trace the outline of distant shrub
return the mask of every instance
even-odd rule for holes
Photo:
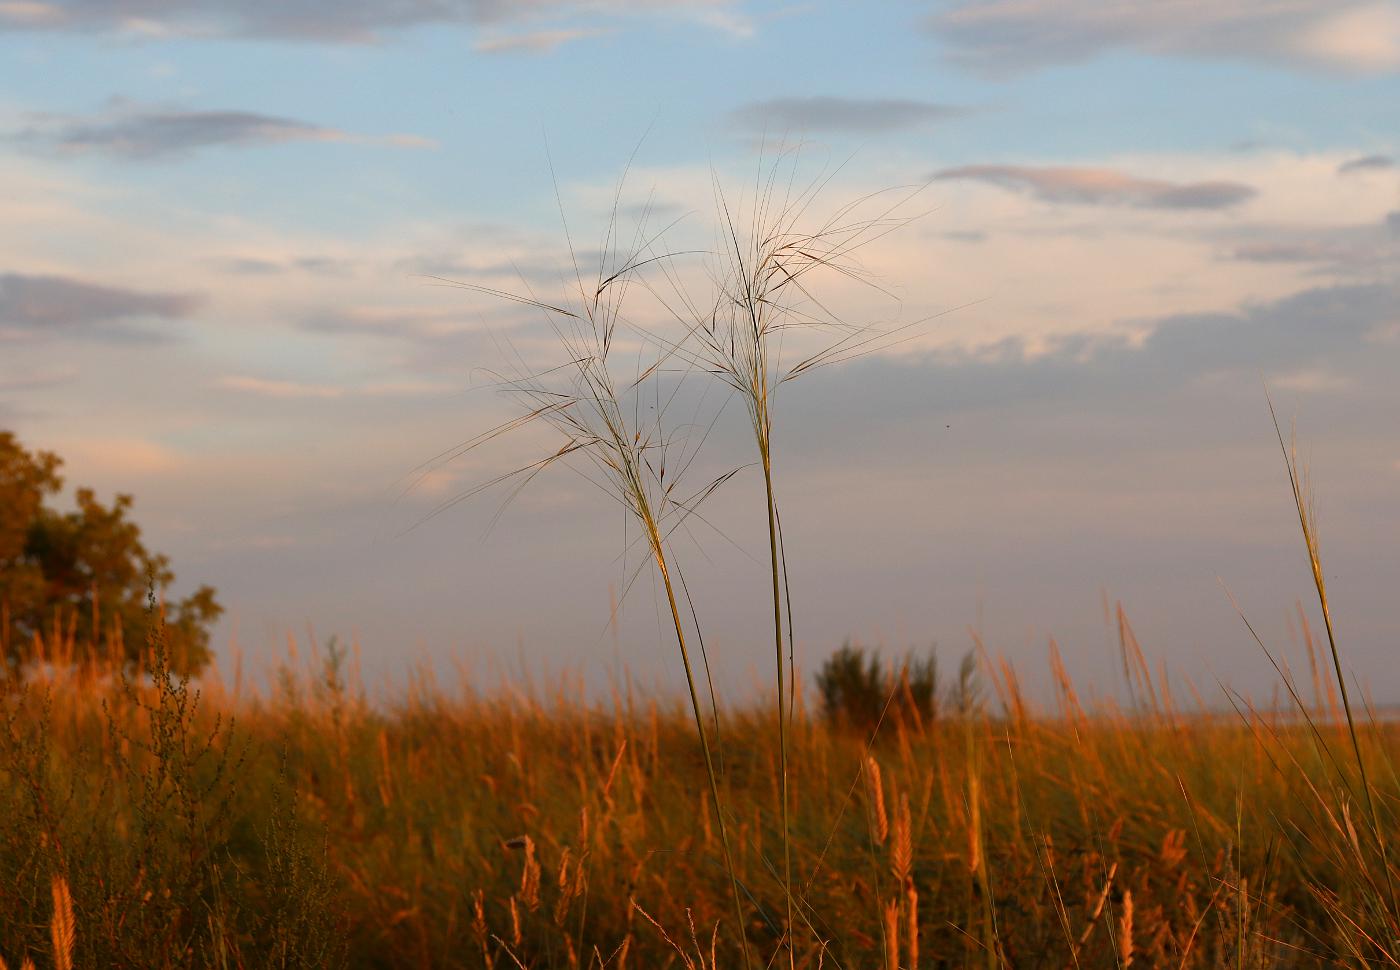
[[[932,649],[922,658],[909,654],[896,666],[887,669],[879,654],[847,641],[822,666],[816,676],[824,716],[832,723],[865,731],[873,730],[882,723],[901,722],[915,724],[930,723],[948,711],[963,716],[981,708],[980,688],[977,683],[975,657],[969,652],[960,662],[958,680],[944,691],[936,654]]]

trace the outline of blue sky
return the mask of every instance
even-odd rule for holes
[[[1111,691],[1115,667],[1100,592],[1123,600],[1149,650],[1206,686],[1220,677],[1263,691],[1269,678],[1218,583],[1223,579],[1286,654],[1291,604],[1308,589],[1259,378],[1298,425],[1314,474],[1339,618],[1358,673],[1389,699],[1400,698],[1400,675],[1385,661],[1400,635],[1391,592],[1400,580],[1400,143],[1400,4],[1311,0],[1103,4],[1086,0],[964,0],[941,3],[537,2],[255,3],[250,0],[7,0],[0,16],[0,424],[68,458],[70,480],[136,494],[139,519],[185,583],[212,582],[229,608],[220,649],[270,657],[288,631],[357,637],[373,669],[397,673],[418,656],[598,673],[617,661],[666,684],[675,677],[646,584],[632,589],[617,636],[608,633],[609,589],[625,582],[620,525],[568,474],[536,483],[483,538],[498,503],[489,496],[423,522],[436,503],[530,454],[531,438],[447,467],[402,500],[395,487],[418,463],[509,414],[481,376],[499,360],[493,332],[546,355],[538,328],[513,307],[427,283],[423,274],[562,292],[567,259],[559,208],[585,253],[606,225],[616,182],[634,153],[623,202],[651,200],[682,246],[711,241],[714,179],[737,201],[777,142],[802,140],[797,179],[832,178],[821,199],[829,209],[879,189],[927,183],[903,211],[920,217],[860,255],[898,301],[832,280],[824,297],[852,319],[931,319],[902,344],[792,387],[779,418],[799,636],[809,667],[846,637],[962,653],[974,625],[1034,679],[1053,634],[1082,678]],[[762,578],[750,476],[740,476],[712,507],[723,537],[683,549],[724,677],[737,686],[761,663]],[[743,462],[741,426],[722,419],[713,461]]]

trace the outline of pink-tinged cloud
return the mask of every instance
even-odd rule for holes
[[[0,273],[0,331],[16,337],[45,335],[147,340],[158,335],[150,330],[131,328],[133,322],[155,319],[169,320],[190,317],[202,301],[198,295],[188,293],[144,291],[95,283],[64,276]]]
[[[183,155],[215,146],[249,146],[304,142],[328,142],[408,148],[432,148],[435,141],[411,134],[361,135],[293,119],[237,110],[193,110],[141,105],[116,98],[96,114],[87,116],[49,115],[36,117],[31,125],[11,135],[11,140],[28,148],[64,155],[100,154],[129,159],[148,159]]]
[[[1041,167],[998,165],[971,165],[939,171],[935,177],[944,180],[961,179],[981,181],[1028,194],[1046,202],[1124,206],[1161,209],[1224,209],[1244,202],[1258,194],[1255,189],[1239,182],[1213,181],[1183,183],[1137,177],[1109,169],[1070,167]]]
[[[542,30],[518,33],[497,33],[484,36],[473,45],[474,50],[482,53],[495,54],[515,53],[542,54],[551,53],[563,45],[577,41],[605,35],[612,32],[599,28],[572,28],[570,29]]]
[[[352,385],[327,384],[263,378],[245,375],[232,375],[221,378],[218,382],[219,387],[261,397],[276,399],[339,399],[349,397],[412,397],[429,396],[446,393],[453,389],[448,385],[427,381],[391,381]]]
[[[930,30],[943,44],[951,60],[985,74],[1015,73],[1048,65],[1080,61],[1114,50],[1134,50],[1155,55],[1255,61],[1346,74],[1385,74],[1400,71],[1400,9],[1385,0],[1185,0],[1142,0],[1135,2],[1106,2],[1102,0],[966,0],[943,7],[927,21]]]
[[[1373,154],[1348,160],[1340,165],[1337,170],[1338,174],[1343,175],[1372,171],[1387,171],[1396,168],[1396,161],[1392,156],[1381,154]]]
[[[330,399],[344,397],[345,388],[328,385],[260,378],[250,376],[236,375],[222,378],[218,383],[220,387],[264,397],[280,399]]]
[[[574,22],[581,17],[671,16],[738,36],[749,36],[754,26],[735,0],[501,0],[342,0],[334,3],[296,2],[267,2],[263,0],[0,0],[0,30],[65,30],[77,32],[108,32],[164,37],[253,37],[333,43],[365,43],[375,41],[388,32],[423,26],[454,25],[495,27],[516,23],[538,23],[543,17]]]

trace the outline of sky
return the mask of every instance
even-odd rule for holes
[[[0,426],[65,458],[69,482],[132,495],[148,544],[172,556],[180,591],[210,582],[228,610],[215,635],[220,663],[277,664],[288,638],[355,641],[373,681],[398,682],[423,661],[481,682],[577,674],[597,685],[619,670],[667,690],[681,682],[656,590],[617,508],[570,469],[556,466],[507,503],[500,490],[441,506],[552,447],[533,429],[416,474],[419,465],[514,414],[492,380],[513,354],[533,368],[559,358],[537,311],[432,278],[571,300],[574,257],[595,273],[606,230],[665,232],[676,280],[702,290],[717,241],[716,196],[745,212],[763,175],[815,191],[810,216],[891,210],[900,224],[855,254],[866,282],[817,278],[814,297],[853,324],[904,331],[860,358],[782,387],[774,443],[800,665],[808,672],[848,637],[893,653],[935,645],[950,666],[979,638],[1040,691],[1052,636],[1086,692],[1115,694],[1122,679],[1110,610],[1120,601],[1150,657],[1215,697],[1222,682],[1267,699],[1272,670],[1231,604],[1232,595],[1274,651],[1298,665],[1297,602],[1318,622],[1265,386],[1310,470],[1337,629],[1350,669],[1382,701],[1400,701],[1400,419],[1400,4],[1367,0],[956,0],[900,3],[747,3],[736,0],[291,0],[0,0]],[[674,540],[721,684],[734,695],[757,689],[768,669],[765,515],[740,406],[715,392],[704,464],[742,471],[708,502],[705,526]]]

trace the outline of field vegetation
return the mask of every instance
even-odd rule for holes
[[[425,671],[387,703],[371,703],[347,653],[330,643],[285,666],[277,687],[260,695],[208,673],[196,688],[170,672],[156,636],[141,669],[52,655],[23,682],[6,681],[0,759],[0,957],[43,967],[735,967],[742,959],[703,755],[687,703],[638,693],[622,681],[603,703],[570,681],[479,694],[470,678],[444,684]],[[1220,714],[1180,701],[1150,669],[1125,618],[1119,620],[1137,703],[1086,708],[1051,652],[1057,702],[1043,710],[1026,700],[1014,669],[979,653],[979,678],[936,685],[936,703],[917,703],[904,666],[826,693],[840,708],[799,690],[790,736],[791,847],[797,922],[793,959],[801,967],[1304,967],[1392,965],[1396,925],[1338,691],[1321,661],[1305,693],[1309,720],[1273,709]],[[772,718],[761,708],[721,709],[716,757],[747,941],[757,962],[784,954],[786,904]],[[1383,832],[1394,831],[1396,737],[1389,725],[1362,723],[1357,734]],[[866,725],[868,686],[880,689],[882,717]]]

